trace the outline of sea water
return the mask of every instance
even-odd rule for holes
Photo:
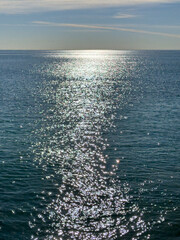
[[[175,240],[180,238],[180,120],[180,51],[0,51],[0,240],[16,240],[37,239],[48,240],[53,239],[64,240],[75,239],[80,240],[103,239],[142,240],[149,239],[153,240],[164,239]]]

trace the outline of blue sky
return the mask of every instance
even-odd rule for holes
[[[79,1],[68,0],[0,0],[0,49],[180,49],[180,0],[99,0],[77,0]]]

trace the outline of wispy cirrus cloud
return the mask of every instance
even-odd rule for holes
[[[180,25],[162,25],[140,24],[114,24],[113,27],[116,28],[142,28],[140,29],[144,28],[163,29],[173,29],[178,30],[180,29]],[[13,27],[26,27],[30,26],[30,27],[34,26],[43,25],[55,26],[59,26],[60,23],[56,23],[50,24],[50,22],[39,21],[35,21],[31,23],[18,24],[16,23],[9,23],[11,24],[4,23],[0,23],[0,26]],[[87,31],[87,29],[78,29],[78,31]],[[89,31],[98,31],[98,29],[89,29]],[[66,27],[67,25],[63,23],[62,26],[62,27]],[[71,29],[71,31],[77,31],[77,29]],[[112,27],[112,25],[105,25],[108,27]],[[88,26],[90,25],[86,25],[84,26]],[[98,26],[99,25],[95,26],[98,27]],[[107,30],[109,30],[108,28]]]
[[[180,2],[180,0],[110,0],[90,0],[92,1],[86,0],[37,0],[5,0],[0,0],[0,13],[16,14],[17,13],[29,13],[34,12],[53,11],[61,10],[76,9],[91,8],[102,7],[108,7],[137,5],[141,4],[158,3],[175,3]]]
[[[180,38],[180,34],[175,34],[160,32],[149,31],[137,29],[128,28],[109,26],[109,25],[104,26],[96,25],[80,24],[62,23],[45,22],[43,21],[34,21],[31,23],[38,25],[42,25],[46,26],[57,27],[76,28],[83,29],[106,30],[122,31],[127,32],[137,33],[144,34],[157,35],[167,37],[176,38]]]
[[[135,18],[139,16],[137,15],[129,14],[125,14],[119,13],[115,15],[114,14],[113,18],[122,19]]]

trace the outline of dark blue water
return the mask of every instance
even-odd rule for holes
[[[45,239],[62,240],[76,239],[80,240],[103,239],[142,240],[149,239],[153,240],[164,239],[175,240],[180,238],[180,120],[180,51],[0,51],[0,208],[0,239],[5,240]]]

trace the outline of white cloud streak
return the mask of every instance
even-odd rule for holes
[[[120,27],[125,28],[147,28],[160,29],[164,29],[179,30],[180,29],[180,25],[158,25],[136,24],[114,24],[113,27],[118,28]],[[5,23],[0,23],[0,26],[13,27],[31,27],[41,25],[46,25],[47,22],[35,21],[36,22],[21,24],[13,23],[9,24]],[[80,29],[76,29],[72,30],[72,29],[68,31],[80,31]],[[90,30],[89,28],[89,31],[99,31],[98,29],[96,30],[94,29]],[[112,27],[112,25],[106,25],[106,27]],[[81,31],[87,31],[87,29],[81,29]],[[55,26],[56,24],[57,23],[53,23],[55,24],[51,26]],[[49,24],[50,26],[50,23]]]
[[[42,21],[34,21],[33,23],[37,25],[41,25],[55,27],[77,28],[81,29],[85,29],[104,30],[108,30],[121,31],[135,33],[146,34],[162,36],[167,37],[176,38],[180,38],[180,35],[176,34],[165,33],[161,32],[148,31],[136,29],[126,28],[119,27],[107,26],[91,25],[83,24],[79,24],[61,23],[46,22]]]
[[[120,13],[114,16],[113,17],[113,18],[122,19],[132,18],[139,17],[136,15],[128,14],[124,14]]]
[[[94,0],[88,1],[90,0],[0,0],[0,13],[14,14],[19,13],[28,13],[35,12],[52,11],[74,9],[92,8],[103,7],[130,6],[142,4],[166,3],[175,3],[180,2],[180,0]]]

